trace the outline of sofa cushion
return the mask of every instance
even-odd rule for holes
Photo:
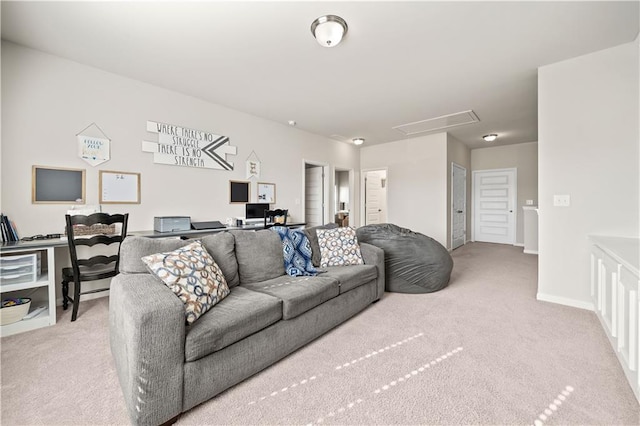
[[[322,275],[335,278],[340,284],[340,294],[344,293],[352,289],[367,283],[377,278],[377,269],[375,265],[352,265],[347,267],[335,266],[326,268],[326,272]]]
[[[267,294],[254,291],[239,286],[233,288],[230,294],[214,308],[187,329],[185,345],[185,358],[187,362],[199,359],[228,346],[246,337],[263,329],[276,322],[282,318],[282,301]]]
[[[202,243],[218,265],[222,271],[230,288],[237,286],[239,284],[238,265],[235,250],[235,240],[232,234],[228,232],[219,232],[214,234],[205,236],[201,238]]]
[[[191,324],[229,294],[229,289],[222,271],[204,247],[200,241],[196,241],[170,252],[159,253],[143,257],[142,261],[148,266],[149,270],[173,291],[185,305],[185,316],[187,324]]]
[[[169,252],[189,244],[189,241],[167,238],[152,238],[136,236],[127,236],[121,244],[119,270],[120,273],[149,273],[147,266],[141,259],[146,256],[161,252]]]
[[[334,229],[317,231],[319,244],[321,253],[321,267],[334,266],[361,265],[363,261],[355,230],[354,228],[348,227]]]
[[[283,320],[291,319],[321,304],[326,301],[335,297],[339,294],[339,286],[338,282],[335,278],[318,276],[312,277],[291,277],[286,275],[274,279],[268,280],[258,283],[244,285],[246,288],[271,295],[282,300]]]
[[[276,233],[269,230],[251,231],[246,231],[231,231],[235,239],[236,255],[238,263],[238,268],[240,284],[255,283],[285,275],[283,251],[281,239]]]
[[[318,226],[306,228],[303,230],[307,236],[309,240],[311,246],[312,252],[312,260],[313,266],[320,267],[321,255],[317,234],[317,229],[333,229],[338,227],[338,224],[334,223],[329,223],[329,224]]]

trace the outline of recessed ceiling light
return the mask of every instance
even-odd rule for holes
[[[498,135],[496,134],[487,134],[489,135],[485,135],[482,137],[485,141],[489,142],[492,142],[497,139]]]
[[[365,139],[363,138],[354,138],[352,140],[355,145],[362,145],[365,141]]]

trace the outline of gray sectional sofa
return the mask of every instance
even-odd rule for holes
[[[385,289],[384,252],[376,247],[362,243],[361,250],[365,264],[326,268],[327,272],[311,277],[292,277],[285,275],[281,240],[275,232],[263,230],[223,232],[207,236],[200,239],[221,269],[231,290],[230,294],[191,325],[185,325],[184,304],[169,288],[148,272],[140,257],[160,252],[172,251],[190,242],[174,239],[154,239],[142,237],[127,237],[121,247],[120,274],[112,280],[110,294],[110,344],[123,393],[132,423],[142,425],[156,425],[171,421],[181,413],[205,401],[267,367],[356,314],[381,297]]]

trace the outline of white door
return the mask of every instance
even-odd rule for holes
[[[473,171],[474,201],[474,241],[508,244],[514,244],[515,238],[516,186],[517,169],[501,169],[497,170]]]
[[[365,225],[381,223],[386,223],[387,219],[386,170],[379,170],[375,171],[365,171],[365,194],[364,198],[365,202]]]
[[[305,221],[307,227],[318,226],[324,224],[323,218],[324,202],[323,196],[324,192],[323,183],[323,166],[307,166],[305,169]]]
[[[452,202],[451,221],[451,250],[455,249],[465,244],[466,234],[466,169],[452,162],[451,174],[452,172],[452,187],[451,198]]]

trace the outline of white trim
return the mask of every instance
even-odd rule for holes
[[[464,233],[463,246],[466,242],[468,233],[467,226],[467,221],[468,207],[466,202],[467,198],[467,184],[468,174],[466,168],[454,162],[451,162],[451,174],[450,203],[451,201],[450,210],[450,237],[449,251],[453,250],[452,245],[453,247],[454,231],[453,225],[454,219],[454,177],[454,168],[458,167],[457,168],[464,172],[464,176],[463,195],[464,205],[463,209],[464,213]]]
[[[523,253],[527,254],[538,255],[538,251],[536,250],[525,250],[527,249],[523,250]]]
[[[513,245],[517,247],[524,247],[524,244],[522,243],[514,243]]]
[[[536,300],[547,302],[568,306],[587,310],[592,311],[596,311],[592,302],[587,302],[556,296],[542,293],[538,292],[536,296]]]
[[[103,292],[92,293],[83,295],[81,297],[81,302],[83,302],[94,299],[104,298],[109,296],[109,291],[108,289]],[[56,306],[63,306],[63,299],[64,298],[60,297],[55,299]],[[73,283],[70,287],[70,296],[73,296]],[[74,303],[70,302],[69,303],[68,309],[72,309]]]

